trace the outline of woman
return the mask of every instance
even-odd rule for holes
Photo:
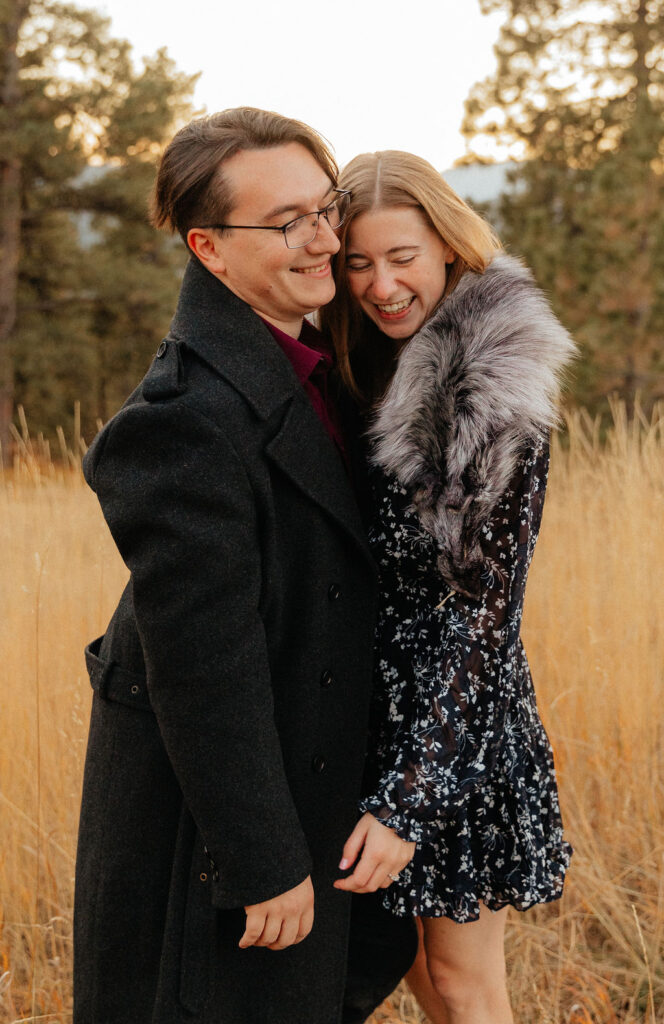
[[[528,666],[519,635],[526,577],[540,522],[548,464],[547,432],[555,423],[559,373],[573,355],[574,345],[521,263],[503,254],[489,226],[456,195],[426,161],[405,153],[391,151],[356,157],[344,171],[339,187],[353,192],[336,267],[337,296],[321,317],[334,343],[343,380],[366,417],[371,505],[370,540],[381,575],[373,724],[362,818],[347,842],[340,867],[354,871],[335,885],[359,893],[385,888],[385,904],[396,914],[417,916],[421,952],[407,979],[432,1024],[506,1024],[513,1021],[505,984],[504,931],[508,905],[521,909],[560,897],[571,850],[563,838],[551,750],[537,711]]]

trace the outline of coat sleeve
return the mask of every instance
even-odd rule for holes
[[[244,465],[227,437],[216,424],[179,402],[127,407],[108,427],[86,459],[86,477],[97,493],[114,540],[131,573],[135,615],[146,664],[148,692],[170,762],[216,868],[212,900],[219,908],[238,907],[267,900],[301,883],[311,871],[310,855],[287,781],[273,713],[273,699],[265,633],[259,610],[263,582],[257,505]]]
[[[408,722],[395,715],[388,689],[378,733],[376,762],[381,765],[381,777],[360,805],[409,841],[424,842],[435,836],[442,822],[454,814],[493,768],[502,740],[506,708],[517,676],[528,669],[520,634],[526,579],[540,525],[548,467],[548,446],[540,441],[521,457],[511,483],[482,532],[484,563],[481,598],[475,600],[451,591],[441,608],[431,613],[441,617],[441,649],[413,669],[417,693],[407,703],[411,717]]]

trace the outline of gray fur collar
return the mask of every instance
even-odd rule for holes
[[[439,569],[452,588],[477,598],[483,561],[479,539],[480,532],[513,476],[520,453],[528,442],[544,436],[557,423],[557,402],[561,373],[575,353],[574,343],[552,312],[528,270],[517,259],[499,253],[482,275],[468,272],[427,323],[402,350],[395,373],[368,433],[373,442],[372,461],[399,480],[410,491],[424,527],[434,536],[440,548]]]

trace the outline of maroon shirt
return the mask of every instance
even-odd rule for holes
[[[328,374],[333,364],[332,350],[321,333],[305,319],[298,340],[292,337],[265,320],[262,320],[290,362],[312,405],[327,432],[339,451],[346,464],[348,464],[346,449],[337,413],[328,392]]]

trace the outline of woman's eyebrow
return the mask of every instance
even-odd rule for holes
[[[406,245],[402,245],[393,247],[386,251],[386,255],[390,256],[403,251],[420,251],[421,247],[415,244],[410,244]],[[357,258],[366,258],[364,253],[351,252],[346,254],[346,259]]]
[[[398,246],[393,247],[387,251],[387,255],[392,255],[399,252],[406,250],[412,250],[419,251],[421,247],[419,245],[412,243],[414,244],[406,244]]]

